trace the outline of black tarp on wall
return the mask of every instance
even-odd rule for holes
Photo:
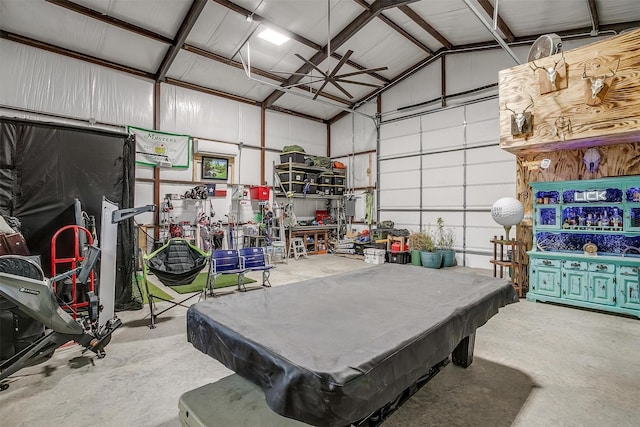
[[[135,142],[126,134],[54,124],[4,118],[0,118],[0,214],[18,217],[22,223],[22,232],[32,254],[42,255],[42,268],[50,276],[50,245],[52,236],[60,227],[74,223],[70,211],[76,198],[80,200],[83,210],[96,217],[98,234],[100,230],[102,196],[124,208],[133,207]],[[116,306],[122,308],[130,305],[132,298],[131,286],[132,268],[131,260],[134,249],[134,236],[133,219],[120,222],[118,229],[117,271],[116,278]]]

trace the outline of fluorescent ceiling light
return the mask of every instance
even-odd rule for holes
[[[289,37],[279,33],[268,28],[258,34],[258,38],[259,37],[274,44],[279,46],[285,42],[289,40]]]

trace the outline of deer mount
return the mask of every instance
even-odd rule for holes
[[[590,75],[587,75],[587,64],[584,65],[582,78],[585,82],[585,102],[587,105],[594,106],[601,104],[604,100],[614,80],[619,66],[620,60],[618,60],[615,70],[609,68],[609,72],[598,75],[594,72]],[[590,68],[593,70],[599,68],[601,64],[592,64]]]
[[[523,111],[518,113],[509,107],[505,104],[505,109],[512,112],[511,119],[511,134],[514,136],[523,135],[527,135],[531,133],[533,128],[533,124],[532,121],[533,117],[531,113],[526,111],[530,108],[534,106],[533,99],[529,96],[531,102]]]
[[[568,88],[567,69],[567,65],[564,56],[564,52],[562,52],[561,58],[553,62],[552,66],[550,62],[547,66],[541,66],[532,61],[533,66],[529,66],[538,77],[539,94],[541,95],[558,90]],[[546,61],[550,61],[547,57]]]

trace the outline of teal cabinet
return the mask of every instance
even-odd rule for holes
[[[630,309],[640,310],[640,267],[635,267],[624,266],[620,268],[617,277],[617,285],[619,290],[617,297],[621,306]]]
[[[526,298],[531,301],[545,301],[632,315],[640,317],[640,176],[578,181],[532,183],[534,197],[533,210],[533,220],[534,250],[527,252],[530,259],[530,286]]]
[[[562,276],[564,286],[562,290],[562,297],[572,300],[585,301],[588,299],[588,286],[587,275],[583,272],[570,270],[568,271],[563,271]]]

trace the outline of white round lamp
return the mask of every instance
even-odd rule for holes
[[[494,221],[504,227],[506,235],[506,240],[509,240],[509,234],[511,227],[518,224],[524,218],[524,208],[522,203],[517,199],[510,197],[505,197],[497,200],[492,206],[491,214]]]

